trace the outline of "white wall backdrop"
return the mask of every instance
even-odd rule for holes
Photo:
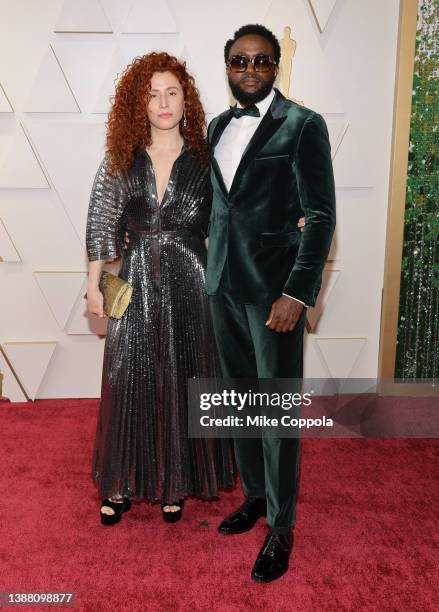
[[[137,56],[153,50],[167,50],[186,60],[197,81],[209,118],[225,109],[229,101],[223,62],[223,44],[241,24],[261,22],[281,38],[287,25],[297,45],[292,66],[290,96],[324,115],[330,132],[337,193],[337,230],[325,274],[325,285],[316,308],[309,310],[305,349],[305,375],[315,377],[375,377],[377,372],[381,299],[387,209],[399,0],[146,0],[0,0],[0,372],[4,374],[3,395],[14,401],[38,398],[99,397],[105,325],[86,316],[84,295],[87,265],[84,245],[87,208],[92,181],[104,151],[105,123],[116,76]]]

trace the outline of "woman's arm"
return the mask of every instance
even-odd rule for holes
[[[109,160],[107,155],[98,168],[92,188],[90,197],[86,229],[86,247],[89,261],[103,260],[107,261],[116,259],[120,255],[116,238],[116,227],[124,208],[126,199],[125,188],[122,178],[118,173],[113,175],[109,171]]]
[[[111,174],[108,169],[109,163],[107,155],[99,166],[92,188],[89,203],[86,232],[86,244],[89,263],[88,265],[89,273],[87,289],[87,309],[89,313],[95,314],[102,318],[106,316],[103,311],[103,296],[99,289],[99,282],[102,270],[106,261],[115,259],[119,256],[116,235],[116,228],[125,203],[125,197],[124,188],[121,182],[120,176]]]

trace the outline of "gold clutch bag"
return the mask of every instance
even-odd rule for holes
[[[133,289],[129,283],[123,279],[115,275],[105,271],[103,271],[100,278],[99,287],[104,299],[103,309],[107,316],[119,319],[122,317],[130,302]]]

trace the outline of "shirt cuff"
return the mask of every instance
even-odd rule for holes
[[[281,295],[284,295],[301,303],[304,307],[308,308],[308,306],[302,301],[294,297],[289,295],[289,294],[284,293]]]

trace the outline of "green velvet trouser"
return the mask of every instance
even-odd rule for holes
[[[229,293],[227,268],[226,266],[220,288],[217,294],[210,296],[210,302],[215,334],[224,378],[303,378],[303,335],[306,316],[306,308],[304,308],[297,324],[292,332],[275,332],[264,326],[272,304],[247,304],[237,303]],[[235,453],[244,493],[248,497],[267,498],[267,523],[274,532],[288,534],[295,521],[295,510],[297,491],[300,454],[300,440],[296,438],[283,438],[269,437],[262,434],[261,438],[234,438]]]

